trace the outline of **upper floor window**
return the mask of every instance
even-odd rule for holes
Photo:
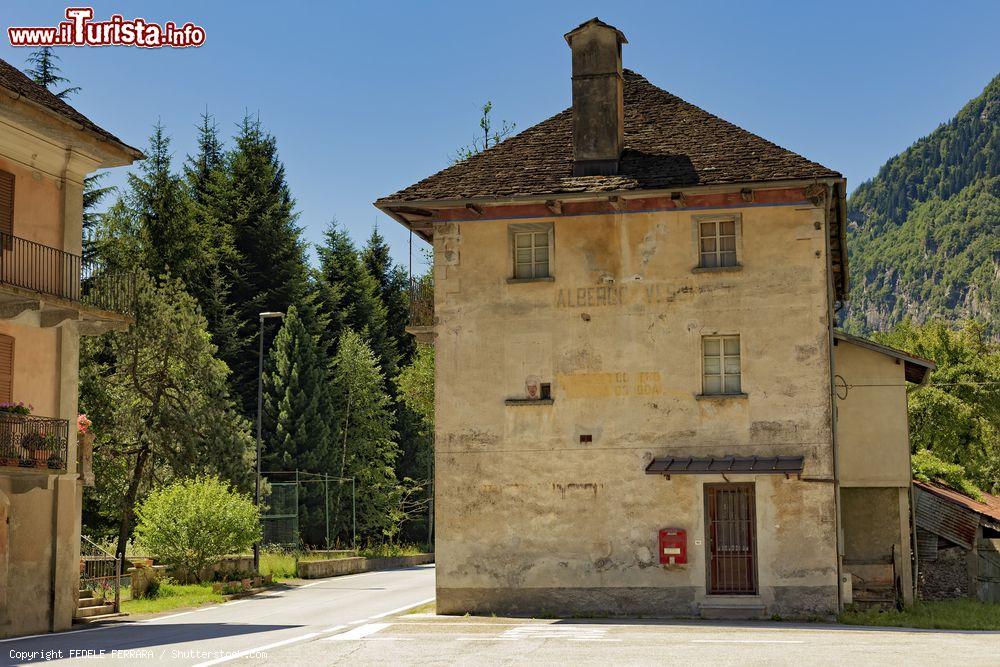
[[[702,219],[697,221],[699,246],[699,268],[713,268],[737,266],[737,222],[735,218],[719,218],[715,219]]]
[[[707,395],[730,394],[738,394],[742,391],[741,384],[740,340],[738,334],[728,336],[703,336],[703,394]]]
[[[519,224],[510,226],[510,234],[513,257],[513,276],[516,280],[549,278],[552,249],[552,223],[533,223],[531,224]]]

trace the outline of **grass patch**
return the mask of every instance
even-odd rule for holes
[[[918,602],[902,611],[881,611],[874,609],[862,610],[846,610],[838,616],[839,622],[845,624],[871,626],[904,627],[931,629],[970,630],[1000,630],[1000,604],[985,603],[969,599],[961,600],[933,601]]]
[[[134,600],[130,599],[122,601],[122,611],[131,614],[141,614],[162,612],[179,608],[200,606],[204,604],[224,602],[225,597],[217,593],[213,593],[211,584],[178,584],[164,581],[160,586],[155,597]],[[123,588],[123,597],[127,589]]]
[[[260,574],[265,576],[271,574],[275,581],[291,579],[296,577],[296,565],[297,557],[294,553],[278,551],[263,551],[260,556]]]
[[[369,558],[407,556],[416,555],[428,552],[423,545],[411,544],[383,544],[364,547],[358,551],[358,555]]]

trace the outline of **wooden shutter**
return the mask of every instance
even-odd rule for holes
[[[7,335],[0,334],[0,402],[12,402],[13,398],[14,349],[14,338]]]
[[[14,190],[15,180],[14,174],[0,170],[0,234],[9,235],[13,235]],[[2,239],[3,246],[6,246],[10,244],[7,239]]]

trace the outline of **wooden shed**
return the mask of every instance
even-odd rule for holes
[[[990,602],[1000,602],[1000,497],[984,493],[981,500],[976,500],[944,485],[914,481],[915,512],[919,578],[918,588],[921,599],[941,599],[971,597]]]

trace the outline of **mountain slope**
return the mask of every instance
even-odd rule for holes
[[[1000,336],[1000,114],[1000,76],[995,77],[979,97],[972,100],[951,120],[886,163],[875,178],[859,186],[848,202],[848,239],[852,289],[843,324],[850,330],[860,333],[888,329],[907,316],[921,322],[935,316],[949,319],[976,318],[986,322],[991,338]]]

